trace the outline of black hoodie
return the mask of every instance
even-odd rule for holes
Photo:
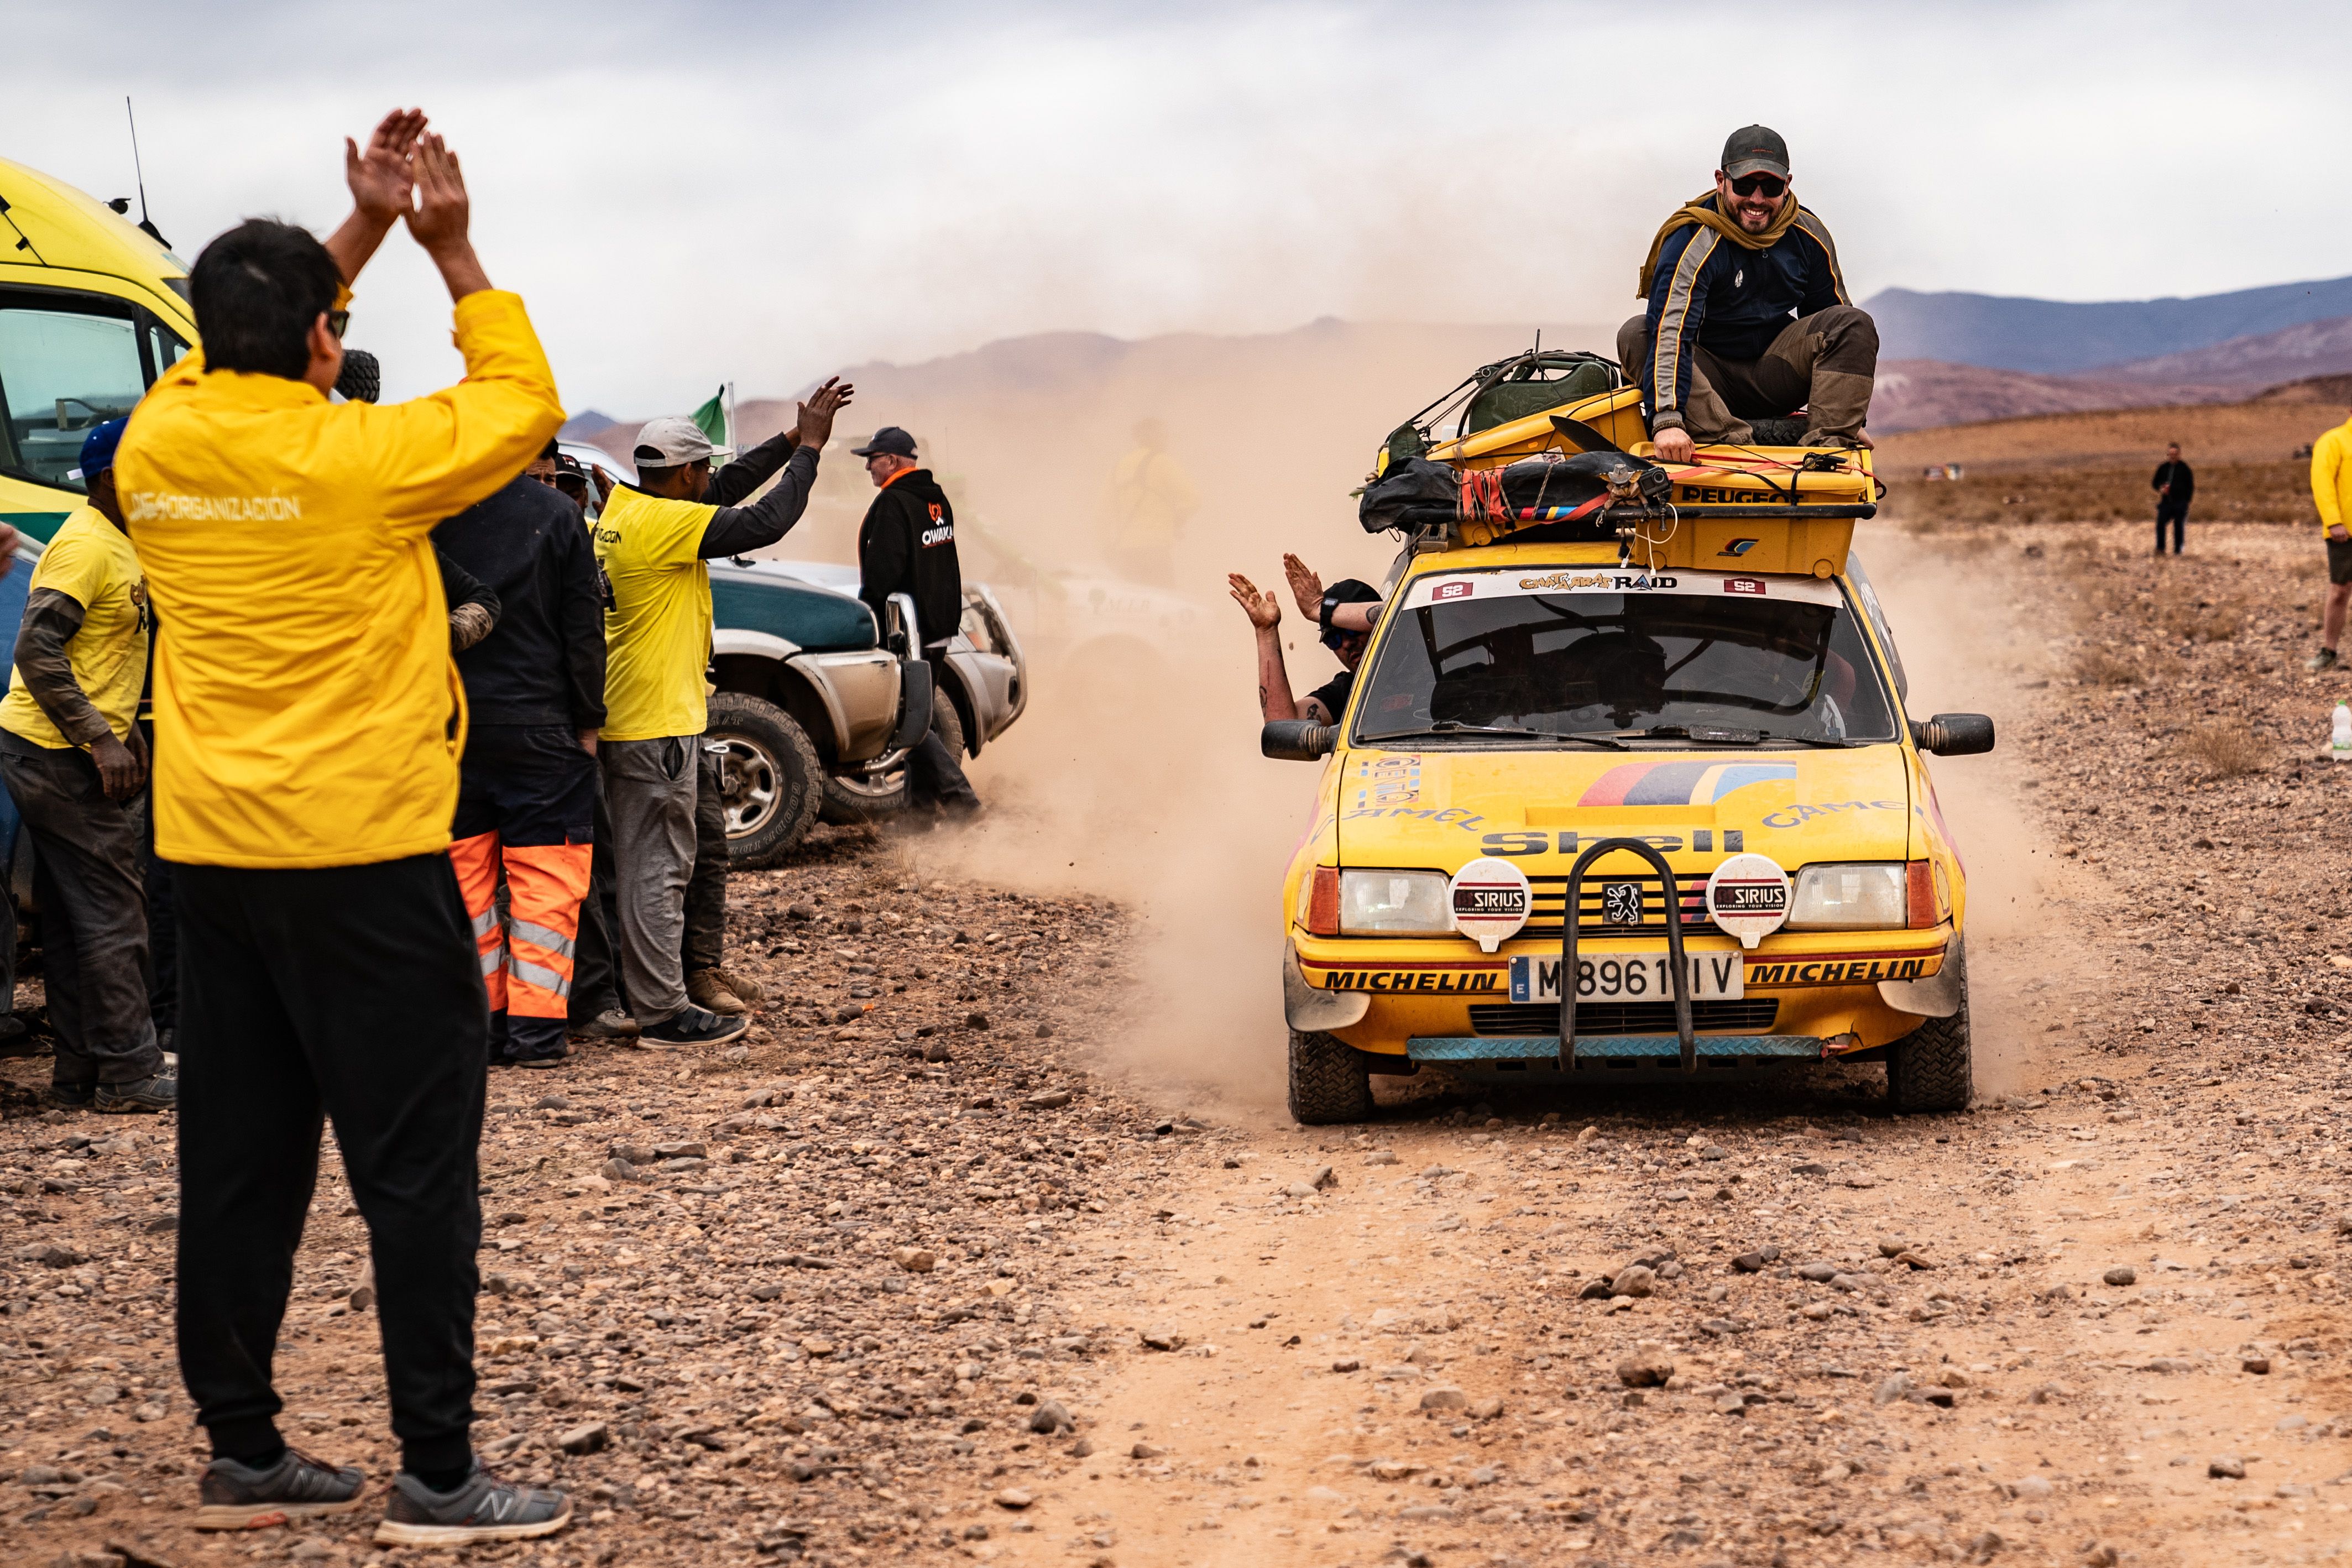
[[[951,507],[928,468],[903,470],[877,494],[860,529],[859,552],[862,583],[859,595],[876,614],[877,626],[887,630],[886,603],[889,595],[901,592],[912,595],[924,645],[940,644],[959,633],[963,601]]]

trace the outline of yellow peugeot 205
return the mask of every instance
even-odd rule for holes
[[[1962,1110],[1972,1093],[1963,941],[1967,881],[1922,756],[1991,750],[1991,721],[1962,713],[1907,721],[1896,648],[1850,537],[1876,499],[1867,453],[1763,447],[1700,450],[1694,464],[1663,467],[1612,437],[1639,435],[1637,393],[1621,383],[1566,409],[1475,427],[1420,456],[1391,451],[1363,499],[1363,525],[1407,534],[1374,637],[1336,725],[1267,724],[1267,755],[1326,762],[1311,818],[1284,884],[1291,1111],[1308,1124],[1359,1120],[1371,1111],[1370,1074],[1415,1074],[1424,1063],[1502,1081],[1612,1081],[1670,1072],[1703,1080],[1831,1057],[1884,1058],[1895,1110]]]

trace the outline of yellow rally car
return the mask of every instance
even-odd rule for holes
[[[1866,452],[1702,447],[1694,465],[1664,468],[1643,455],[1635,389],[1619,384],[1566,409],[1488,424],[1412,456],[1391,447],[1364,500],[1364,523],[1408,534],[1374,638],[1337,725],[1267,724],[1268,756],[1326,760],[1312,818],[1284,883],[1290,1105],[1300,1122],[1349,1121],[1371,1110],[1370,1074],[1410,1074],[1433,1062],[1462,1074],[1617,1081],[1662,1071],[1704,1078],[1829,1057],[1883,1056],[1895,1110],[1958,1110],[1972,1093],[1964,956],[1965,873],[1922,755],[1990,751],[1993,725],[1978,714],[1907,720],[1902,663],[1850,537],[1876,499]]]

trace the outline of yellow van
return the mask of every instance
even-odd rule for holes
[[[1408,534],[1374,637],[1335,725],[1267,724],[1267,755],[1324,762],[1312,817],[1286,877],[1284,976],[1292,1112],[1303,1123],[1356,1121],[1371,1111],[1370,1075],[1444,1071],[1517,1082],[1731,1079],[1803,1059],[1883,1058],[1896,1110],[1958,1110],[1972,1093],[1963,941],[1968,889],[1960,852],[1939,809],[1925,755],[1990,751],[1991,721],[1965,713],[1910,720],[1897,649],[1851,537],[1878,495],[1867,453],[1793,447],[1701,448],[1691,466],[1651,463],[1633,387],[1618,384],[1579,404],[1385,454],[1363,521]]]
[[[196,342],[185,265],[161,242],[104,203],[24,165],[0,160],[0,521],[45,543],[83,497],[77,473],[79,448],[90,426],[128,414],[150,384]]]

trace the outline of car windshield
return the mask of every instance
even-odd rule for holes
[[[1382,633],[1355,714],[1356,742],[1434,738],[1459,744],[1494,743],[1496,729],[1525,743],[1526,732],[1676,747],[1791,743],[1840,744],[1894,740],[1893,712],[1852,610],[1834,583],[1683,572],[1652,576],[1629,569],[1596,567],[1550,571],[1525,568],[1425,576],[1413,582]]]

